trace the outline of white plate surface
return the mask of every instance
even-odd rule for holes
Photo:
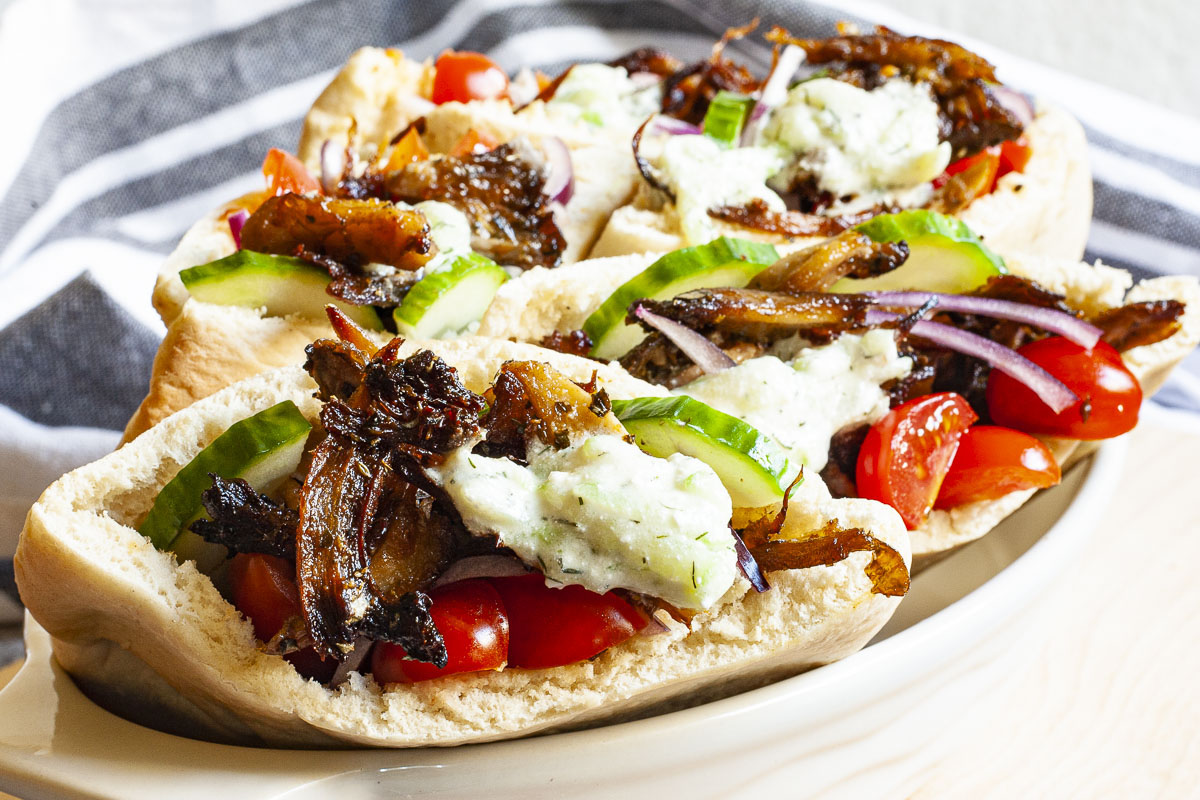
[[[1011,669],[1019,668],[1033,638],[1045,632],[1027,609],[1084,545],[1117,482],[1126,446],[1117,440],[1071,471],[1058,488],[1040,493],[990,535],[923,572],[889,624],[866,649],[842,661],[763,688],[687,710],[590,730],[459,748],[390,751],[372,750],[308,752],[230,747],[170,736],[130,723],[89,702],[51,658],[48,636],[30,617],[25,624],[29,655],[25,667],[0,694],[0,789],[27,798],[263,798],[360,800],[409,797],[488,798],[685,796],[689,798],[774,796],[901,797],[919,785],[921,774],[948,743],[938,740],[939,729]]]

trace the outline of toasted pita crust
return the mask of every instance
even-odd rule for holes
[[[418,62],[407,59],[399,49],[366,47],[356,51],[316,100],[305,118],[297,154],[313,174],[320,174],[320,149],[326,140],[343,149],[349,144],[377,152],[410,123],[434,107],[430,100],[435,70],[430,60]]]
[[[1030,253],[1075,260],[1083,256],[1092,209],[1092,191],[1085,136],[1077,120],[1057,107],[1043,104],[1025,134],[1033,153],[1023,173],[1011,173],[1000,180],[994,192],[972,203],[959,216],[996,251]],[[633,204],[616,209],[589,256],[606,257],[643,252],[666,252],[687,246],[680,235],[678,221],[671,206],[658,210],[648,204],[646,195],[640,193]],[[730,225],[720,226],[727,235],[777,242],[786,253],[817,241],[820,237],[802,237],[782,241],[778,237]]]
[[[336,691],[301,679],[284,660],[257,652],[251,627],[194,566],[155,549],[134,529],[163,485],[196,453],[232,423],[284,399],[292,400],[312,419],[319,411],[309,376],[293,366],[230,387],[173,416],[108,457],[63,477],[46,491],[30,513],[16,553],[17,580],[26,607],[54,637],[57,658],[85,684],[110,700],[139,698],[139,718],[215,739],[286,746],[366,745],[400,747],[481,742],[647,714],[659,703],[698,703],[841,658],[863,646],[891,614],[900,599],[871,594],[864,553],[828,567],[772,573],[772,591],[757,595],[742,578],[713,609],[695,618],[691,635],[679,624],[662,635],[637,637],[590,661],[550,670],[518,670],[469,674],[381,691],[371,678],[355,675]],[[819,480],[809,480],[793,501],[784,530],[800,534],[836,517],[845,526],[866,528],[909,558],[908,538],[894,510],[868,500],[832,500]],[[468,385],[508,358],[528,356],[528,349],[507,342],[451,342]],[[594,368],[591,363],[563,355],[553,360],[578,377]],[[644,386],[607,384],[610,393],[644,393]]]

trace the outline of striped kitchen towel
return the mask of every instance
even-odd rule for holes
[[[10,558],[25,511],[44,487],[62,472],[110,450],[146,387],[153,355],[163,329],[148,300],[159,262],[190,223],[220,202],[261,186],[259,166],[268,147],[295,148],[304,111],[350,52],[363,45],[397,46],[419,60],[449,47],[485,51],[510,71],[526,64],[552,72],[573,60],[607,60],[644,43],[662,46],[689,60],[704,57],[721,31],[757,16],[804,36],[829,36],[838,20],[886,24],[900,31],[954,38],[993,60],[1006,83],[1055,100],[1086,125],[1095,180],[1096,217],[1087,255],[1131,270],[1139,276],[1200,270],[1200,123],[866,4],[735,0],[718,4],[693,0],[396,0],[261,1],[197,0],[168,4],[142,0],[13,0],[0,17],[0,107],[6,109],[0,161],[0,398],[0,586],[12,587]],[[1194,358],[1158,396],[1159,402],[1200,413],[1200,362]],[[734,43],[735,55],[765,69],[771,55],[759,40]],[[0,594],[0,620],[17,609]]]

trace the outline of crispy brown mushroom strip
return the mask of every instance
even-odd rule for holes
[[[368,263],[387,264],[403,270],[416,270],[429,261],[435,249],[425,217],[416,211],[402,209],[384,201],[343,199],[288,193],[269,198],[249,217],[242,231],[242,246],[246,249],[270,254],[307,256],[337,273],[339,265],[349,273]]]
[[[805,534],[803,538],[781,537],[780,532],[786,517],[791,490],[790,486],[776,515],[759,518],[738,532],[763,574],[786,569],[802,569],[815,566],[827,566],[840,562],[855,552],[871,552],[871,559],[865,570],[872,583],[872,592],[889,596],[904,596],[910,587],[910,574],[902,556],[894,548],[860,528],[842,528],[835,519],[828,521],[822,528]]]
[[[756,276],[747,288],[790,293],[825,292],[842,277],[870,277],[888,272],[903,264],[910,251],[906,242],[875,243],[864,234],[854,231],[847,231],[834,238],[785,256]]]

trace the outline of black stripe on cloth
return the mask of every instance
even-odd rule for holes
[[[76,207],[43,240],[39,246],[57,240],[80,235],[101,235],[107,238],[127,240],[113,230],[114,219],[158,206],[211,188],[257,168],[267,150],[283,141],[296,141],[301,121],[297,119],[253,135],[232,144],[173,165],[167,169],[116,187]]]
[[[9,597],[15,602],[20,602],[15,579],[14,565],[12,559],[0,559],[0,591]],[[18,657],[20,653],[19,649],[14,648],[15,652],[11,653],[6,650],[0,650],[0,665],[6,664],[12,658]]]
[[[103,154],[124,148],[251,98],[276,87],[341,65],[349,51],[365,44],[382,44],[411,38],[434,26],[444,14],[443,3],[410,2],[400,10],[384,1],[362,3],[351,0],[318,0],[264,18],[245,27],[206,37],[114,73],[61,102],[44,120],[33,148],[0,205],[0,248],[6,245],[37,208],[46,201],[61,178]]]
[[[33,309],[0,331],[0,393],[0,402],[33,421],[48,425],[69,425],[121,430],[145,395],[159,338],[122,308],[85,272]]]
[[[1094,218],[1111,225],[1175,243],[1195,249],[1200,260],[1200,215],[1195,215],[1164,201],[1151,198],[1094,180],[1093,186],[1094,202]]]
[[[1143,148],[1138,147],[1104,133],[1088,125],[1083,125],[1089,144],[1114,153],[1131,160],[1151,166],[1170,176],[1176,180],[1196,188],[1200,189],[1200,165],[1187,163]]]

